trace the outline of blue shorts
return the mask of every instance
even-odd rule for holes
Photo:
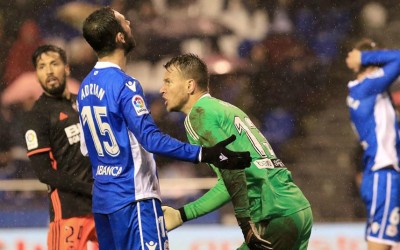
[[[99,245],[99,250],[140,250],[144,249],[157,250],[168,250],[169,248],[165,224],[160,201],[156,199],[149,199],[132,203],[125,207],[111,214],[104,214],[94,213],[95,224],[98,237]]]
[[[367,218],[368,216],[366,231],[366,240],[368,241],[390,245],[394,245],[400,242],[400,236],[399,232],[400,228],[399,223],[400,191],[400,173],[391,168],[386,168],[370,173],[365,173],[363,177],[361,188],[361,195],[367,209]]]

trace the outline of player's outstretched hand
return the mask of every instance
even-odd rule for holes
[[[201,161],[203,162],[210,163],[221,169],[242,169],[246,168],[250,166],[251,162],[250,152],[246,151],[242,152],[235,152],[230,150],[225,147],[237,139],[234,134],[228,138],[218,143],[211,147],[202,147],[202,154]]]
[[[170,231],[182,225],[183,223],[182,217],[180,211],[171,207],[167,206],[162,206],[162,210],[163,212],[167,230]]]
[[[240,218],[242,219],[238,219],[239,224],[242,230],[243,234],[245,238],[246,245],[248,246],[250,250],[273,250],[272,246],[270,242],[261,238],[258,232],[250,218]]]

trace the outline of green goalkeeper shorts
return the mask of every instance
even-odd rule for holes
[[[265,220],[258,223],[256,223],[257,228],[259,233],[262,238],[271,242],[274,250],[306,250],[307,248],[312,229],[313,221],[312,211],[310,207],[309,207],[288,216],[280,217],[269,220]],[[237,250],[250,250],[244,242]]]

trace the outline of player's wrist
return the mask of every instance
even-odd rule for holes
[[[188,219],[184,209],[184,207],[182,207],[177,210],[179,211],[182,221],[182,222],[186,222]]]
[[[252,230],[251,221],[250,217],[243,217],[241,218],[237,218],[238,223],[246,240],[247,243],[249,237],[250,237]]]
[[[237,218],[238,223],[240,227],[245,227],[249,226],[251,219],[250,217],[239,217],[241,218]]]

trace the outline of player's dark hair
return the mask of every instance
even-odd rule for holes
[[[35,69],[37,67],[37,63],[42,54],[50,52],[54,52],[59,54],[61,59],[65,65],[66,63],[67,65],[67,58],[65,50],[64,50],[61,48],[54,45],[48,44],[44,45],[42,45],[37,48],[32,55],[32,62]]]
[[[174,66],[181,71],[184,77],[194,79],[200,88],[208,90],[209,82],[209,78],[207,65],[200,59],[197,55],[189,53],[190,54],[185,54],[174,57],[167,62],[163,67],[167,70],[172,66]]]
[[[100,57],[107,55],[116,49],[117,45],[115,39],[116,35],[120,32],[126,34],[119,22],[116,18],[113,9],[108,6],[99,9],[95,11],[86,18],[83,25],[83,35],[86,40],[98,55]]]
[[[369,38],[363,38],[355,44],[354,48],[359,50],[362,51],[368,51],[381,49],[378,43],[373,40]]]

